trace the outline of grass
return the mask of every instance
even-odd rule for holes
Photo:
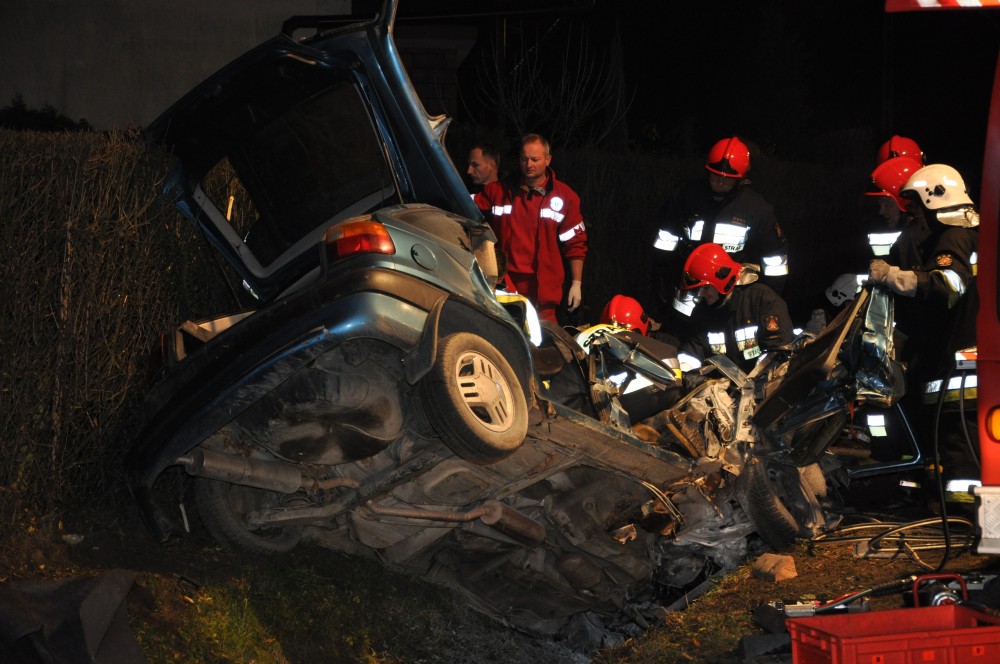
[[[251,563],[240,562],[208,544],[205,577],[199,581],[181,574],[145,573],[140,578],[141,589],[131,601],[132,625],[138,641],[152,664],[188,661],[290,664],[312,662],[363,662],[369,664],[517,661],[520,645],[512,632],[471,610],[462,599],[448,590],[386,569],[375,561],[309,547],[288,556]]]
[[[333,553],[309,555],[307,560],[286,560],[277,564],[244,566],[210,578],[194,589],[156,575],[144,575],[142,583],[156,600],[154,609],[136,607],[136,635],[152,662],[198,661],[203,662],[357,662],[384,663],[410,661],[430,654],[445,621],[438,588],[425,588],[362,561]],[[176,630],[163,631],[163,622],[174,623]]]
[[[791,552],[798,575],[780,584],[753,576],[749,563],[716,580],[714,587],[683,611],[662,614],[662,622],[620,644],[584,657],[551,641],[529,638],[474,611],[464,596],[386,568],[377,561],[306,545],[286,556],[250,561],[236,557],[196,534],[161,545],[153,542],[138,524],[120,516],[103,514],[81,519],[22,519],[22,525],[9,529],[0,543],[0,583],[17,579],[55,579],[101,574],[115,567],[138,573],[128,603],[132,631],[150,663],[311,664],[315,663],[416,664],[539,664],[645,664],[679,662],[733,663],[741,638],[765,633],[752,619],[753,610],[767,601],[829,598],[922,572],[909,558],[856,560],[851,543],[800,544]],[[996,568],[998,558],[964,555],[949,563],[948,571]],[[871,599],[872,610],[899,608],[903,603],[900,594]],[[69,534],[81,535],[81,544],[66,544]]]

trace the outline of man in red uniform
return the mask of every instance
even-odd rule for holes
[[[489,143],[482,142],[476,144],[469,152],[467,173],[473,185],[480,188],[492,182],[500,180],[500,155],[498,150]]]
[[[578,196],[569,186],[557,180],[550,166],[551,156],[548,141],[536,133],[523,137],[520,155],[521,180],[514,184],[496,182],[487,184],[481,193],[474,195],[475,202],[488,218],[498,238],[498,245],[507,259],[507,273],[514,288],[534,304],[540,317],[558,323],[555,311],[562,300],[565,278],[564,261],[568,264],[571,282],[566,297],[567,309],[572,312],[580,305],[583,267],[587,249],[587,239]]]

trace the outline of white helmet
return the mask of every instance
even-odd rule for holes
[[[858,282],[855,274],[842,274],[836,278],[834,282],[825,290],[825,294],[828,300],[835,306],[839,307],[845,302],[854,299],[858,289]]]
[[[972,206],[973,202],[968,195],[966,186],[963,179],[957,170],[950,166],[943,164],[932,164],[918,170],[912,174],[900,192],[902,194],[912,192],[912,196],[920,201],[928,210],[938,210],[960,206]]]

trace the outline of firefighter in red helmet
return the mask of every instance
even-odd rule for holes
[[[909,336],[901,354],[909,361],[909,378],[921,380],[938,378],[949,369],[955,351],[974,344],[977,302],[974,283],[979,217],[962,177],[953,167],[943,164],[932,164],[916,170],[902,188],[900,194],[913,218],[913,226],[920,229],[920,241],[893,248],[887,260],[875,259],[869,265],[869,277],[874,283],[886,286],[896,294],[896,313],[897,331]],[[919,391],[919,385],[910,391]]]
[[[792,324],[786,303],[773,289],[761,282],[755,265],[738,263],[719,244],[707,243],[695,248],[685,262],[683,274],[683,288],[695,294],[696,305],[691,316],[691,334],[681,343],[680,351],[702,360],[717,354],[725,355],[745,371],[749,372],[755,365],[759,356],[764,352],[790,343],[792,339]]]
[[[717,141],[708,152],[704,166],[706,175],[682,187],[658,215],[658,226],[654,239],[654,261],[660,280],[658,294],[667,309],[658,316],[666,321],[671,308],[689,316],[693,304],[682,289],[675,290],[678,275],[685,260],[694,248],[705,243],[715,243],[725,248],[737,262],[754,264],[763,280],[780,293],[788,273],[787,244],[771,205],[747,185],[751,162],[750,150],[739,137],[731,136]],[[670,329],[684,330],[683,316],[671,315]]]
[[[895,294],[895,342],[897,358],[906,363],[906,393],[900,402],[917,436],[921,449],[946,480],[957,481],[959,488],[979,475],[970,447],[958,432],[975,430],[974,420],[963,423],[965,405],[974,410],[975,397],[958,363],[976,345],[976,317],[979,299],[975,284],[979,215],[960,172],[948,164],[931,164],[914,171],[898,192],[910,219],[908,229],[915,229],[909,243],[901,236],[887,256],[872,261],[869,266],[869,281],[887,288]],[[961,497],[962,490],[950,497]]]
[[[922,150],[916,141],[910,138],[894,135],[882,144],[877,153],[877,163],[881,164],[892,158],[899,157],[907,157],[917,162],[922,166],[926,164],[925,156]]]
[[[620,294],[616,294],[604,307],[601,317],[601,323],[620,327],[644,335],[649,335],[651,321],[638,301],[631,297]]]
[[[879,164],[872,173],[869,190],[865,192],[865,196],[877,199],[877,210],[879,217],[885,222],[885,228],[880,228],[868,234],[868,241],[873,257],[887,256],[903,235],[903,243],[923,241],[921,237],[912,237],[917,230],[913,223],[913,216],[908,212],[905,202],[900,196],[900,191],[911,175],[922,167],[921,163],[905,155],[891,158]]]

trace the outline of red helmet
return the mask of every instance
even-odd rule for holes
[[[742,270],[742,265],[733,260],[720,245],[712,243],[706,243],[695,248],[685,262],[682,287],[686,290],[692,290],[705,285],[712,285],[722,295],[728,295],[735,286]]]
[[[633,298],[619,294],[616,294],[606,305],[601,316],[601,323],[614,325],[647,335],[649,327],[649,320],[639,302]]]
[[[736,178],[745,178],[750,168],[750,152],[747,146],[736,136],[725,138],[715,143],[709,152],[706,160],[705,167],[710,172],[727,177]]]
[[[891,158],[879,164],[871,174],[872,182],[872,189],[864,193],[868,196],[886,196],[893,199],[900,211],[906,211],[905,204],[899,195],[901,190],[913,174],[922,168],[921,163],[909,157],[902,156]]]
[[[917,161],[922,165],[925,163],[924,153],[913,139],[894,135],[879,148],[876,161],[880,164],[892,158],[905,156]]]

